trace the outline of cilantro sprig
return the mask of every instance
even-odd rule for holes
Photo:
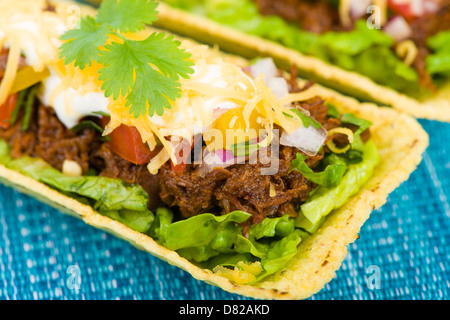
[[[194,72],[192,68],[193,63],[187,59],[192,56],[180,47],[181,43],[163,33],[154,32],[145,39],[140,41],[128,39],[125,33],[135,33],[143,30],[146,25],[150,25],[157,20],[157,3],[153,0],[104,0],[99,9],[96,18],[89,16],[83,17],[80,22],[79,28],[68,31],[60,38],[66,42],[60,47],[60,55],[66,65],[72,63],[82,70],[96,61],[101,65],[99,79],[102,83],[102,88],[107,98],[112,97],[116,100],[122,94],[126,99],[126,106],[134,117],[147,114],[151,116],[155,114],[162,115],[165,109],[170,109],[170,103],[181,96],[181,90],[180,77],[187,79]]]

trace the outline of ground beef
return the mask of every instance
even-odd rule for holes
[[[148,206],[152,211],[162,204],[159,195],[160,190],[157,176],[151,175],[145,165],[136,165],[115,154],[112,150],[109,142],[103,141],[99,133],[94,129],[85,129],[76,134],[64,126],[57,117],[53,108],[43,106],[36,101],[34,114],[27,130],[22,130],[22,115],[20,115],[17,122],[7,129],[0,129],[0,139],[6,140],[11,147],[11,154],[13,158],[19,158],[25,156],[29,156],[41,158],[57,169],[61,170],[65,160],[73,160],[81,166],[83,173],[87,173],[90,168],[96,169],[100,176],[121,179],[129,183],[140,184],[149,195],[150,199]],[[91,121],[99,121],[94,118],[90,118]]]
[[[311,32],[320,34],[328,31],[341,29],[342,27],[340,23],[338,12],[335,7],[330,4],[329,1],[323,0],[312,1],[304,0],[255,0],[260,12],[265,15],[276,15],[281,17],[287,21],[299,24],[302,29]]]
[[[296,156],[298,150],[288,147],[281,147],[280,154],[279,169],[275,175],[261,175],[261,169],[265,166],[259,162],[255,164],[239,164],[226,168],[215,169],[204,177],[198,167],[190,164],[182,174],[178,175],[171,169],[170,164],[165,164],[161,169],[158,175],[161,187],[160,197],[168,206],[177,207],[184,218],[207,212],[218,214],[223,214],[238,210],[246,211],[252,214],[251,225],[260,223],[264,218],[285,215],[296,216],[298,211],[297,205],[305,201],[310,191],[314,188],[314,184],[305,179],[301,174],[295,171],[289,172],[290,163]],[[272,187],[276,192],[275,196],[269,195]]]
[[[422,46],[418,46],[418,51],[417,55],[412,64],[412,66],[417,72],[420,86],[424,88],[426,88],[432,91],[436,91],[437,90],[432,78],[432,76],[428,73],[426,65],[426,57],[428,56],[429,52],[429,51],[426,47]]]
[[[118,178],[127,182],[140,185],[149,195],[148,209],[154,210],[164,204],[159,197],[160,189],[158,176],[150,174],[146,165],[136,165],[124,159],[113,152],[110,142],[104,142],[97,148],[93,148],[90,154],[90,163],[92,167],[98,171],[100,176],[112,178]]]

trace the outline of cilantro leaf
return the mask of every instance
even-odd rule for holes
[[[194,72],[191,67],[195,64],[188,60],[192,56],[184,50],[180,48],[181,42],[174,40],[174,36],[167,36],[163,33],[154,33],[141,41],[130,40],[121,33],[134,32],[144,29],[146,24],[150,24],[157,20],[157,2],[153,0],[104,0],[98,12],[96,21],[93,17],[82,18],[79,29],[69,30],[60,38],[67,41],[60,47],[60,57],[64,59],[65,64],[75,62],[75,66],[83,69],[87,66],[91,66],[93,61],[98,61],[102,66],[99,70],[99,78],[106,97],[113,97],[116,101],[122,94],[126,99],[125,107],[130,107],[130,113],[137,117],[148,113],[151,117],[156,113],[161,116],[165,109],[170,109],[170,102],[181,96],[181,88],[180,77],[189,78],[189,74]],[[114,41],[108,45],[107,43],[111,36]]]
[[[180,43],[173,40],[172,36],[167,37],[163,34],[154,33],[142,41],[134,41],[125,39],[123,43],[114,42],[105,47],[106,51],[102,51],[99,60],[104,66],[100,71],[99,81],[103,81],[102,89],[107,97],[118,98],[120,94],[127,96],[126,106],[130,108],[130,112],[136,117],[148,113],[151,117],[155,112],[161,116],[165,109],[170,109],[170,102],[181,96],[179,77],[188,77],[188,73],[192,73],[192,62],[188,61],[190,54],[179,48]]]
[[[60,47],[59,56],[64,59],[65,64],[69,64],[75,61],[75,66],[84,69],[87,65],[91,66],[92,62],[97,60],[99,52],[99,46],[104,45],[108,38],[108,34],[110,30],[108,26],[99,24],[93,18],[88,16],[89,17],[82,18],[80,22],[80,28],[67,31],[60,39],[67,41]]]
[[[177,98],[181,97],[180,83],[173,78],[166,77],[153,69],[149,64],[144,64],[136,74],[136,79],[135,84],[126,101],[126,106],[130,108],[130,112],[136,117],[148,113],[151,117],[155,113],[161,116],[164,112],[164,109],[170,109],[171,107],[169,100],[173,101]],[[149,81],[150,78],[154,81]],[[147,108],[147,102],[148,104],[148,111]]]
[[[143,41],[134,41],[132,42],[134,49],[147,59],[152,64],[158,67],[159,70],[165,75],[172,77],[176,77],[180,76],[186,79],[189,78],[189,74],[193,73],[193,69],[191,68],[195,63],[186,60],[192,56],[184,50],[179,48],[181,44],[181,42],[174,40],[174,35],[167,36],[163,33],[157,33],[155,32]]]
[[[136,32],[144,29],[146,24],[151,24],[157,20],[157,12],[156,10],[158,3],[154,1],[144,0],[112,0],[110,1],[103,1],[98,11],[97,20],[98,23],[107,25],[121,32]]]

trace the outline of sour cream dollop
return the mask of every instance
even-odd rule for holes
[[[62,80],[51,67],[49,68],[51,75],[43,81],[42,88],[43,88],[39,97],[41,101],[44,105],[53,107],[58,118],[67,128],[71,128],[78,124],[81,119],[87,116],[95,116],[94,112],[108,113],[107,107],[110,101],[105,97],[104,92],[99,89],[94,91],[86,92],[82,89],[77,90],[71,87],[68,87],[61,90],[57,89],[62,85]]]

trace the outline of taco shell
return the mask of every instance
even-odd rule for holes
[[[322,289],[326,283],[333,279],[347,253],[347,246],[357,239],[361,227],[373,210],[383,205],[391,192],[407,179],[421,161],[422,154],[428,145],[428,136],[415,119],[391,108],[381,107],[371,103],[362,103],[319,85],[315,85],[308,90],[313,90],[321,97],[332,103],[342,112],[349,112],[373,122],[372,131],[372,138],[378,149],[381,161],[368,183],[342,207],[329,215],[325,222],[317,232],[300,243],[297,254],[288,264],[285,269],[267,278],[256,285],[237,285],[225,278],[217,275],[208,270],[199,268],[176,253],[156,243],[152,238],[135,231],[120,223],[96,212],[92,208],[64,195],[45,185],[19,173],[0,165],[0,181],[6,185],[13,187],[42,201],[95,227],[113,234],[127,241],[138,248],[181,268],[191,274],[194,278],[219,287],[228,292],[259,299],[305,299]],[[66,12],[70,2],[53,2],[57,8],[57,12]],[[238,64],[247,62],[240,57],[226,56]],[[82,12],[92,14],[92,8],[88,7]],[[298,79],[303,86],[306,80]]]
[[[196,15],[177,9],[172,8],[163,2],[158,5],[159,19],[155,24],[163,28],[197,40],[202,42],[220,46],[222,50],[248,58],[253,58],[257,56],[272,56],[280,67],[289,68],[293,65],[297,66],[300,76],[317,82],[348,95],[353,96],[361,100],[374,102],[380,104],[389,106],[418,118],[450,122],[450,80],[445,84],[434,95],[416,99],[376,83],[367,77],[354,72],[344,70],[311,56],[307,56],[271,41],[236,30],[222,25],[204,17]]]

